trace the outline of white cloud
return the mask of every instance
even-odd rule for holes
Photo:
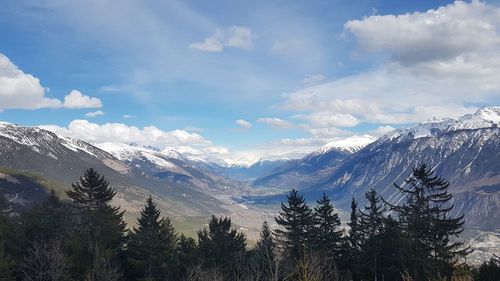
[[[4,54],[0,53],[0,110],[5,109],[28,109],[51,108],[91,108],[102,107],[101,101],[97,98],[86,96],[82,94],[78,91],[74,90],[64,98],[64,103],[55,98],[50,98],[45,95],[50,89],[42,87],[39,79],[30,74],[26,74],[21,70]]]
[[[206,38],[201,42],[193,43],[188,46],[192,49],[196,49],[201,51],[212,52],[219,52],[223,50],[223,45],[218,38],[218,34],[217,36],[218,32],[210,37]]]
[[[86,113],[85,116],[90,117],[95,117],[99,116],[104,115],[104,112],[100,110],[92,112],[90,112]]]
[[[73,120],[67,127],[63,127],[52,125],[43,125],[38,127],[49,130],[61,135],[77,138],[94,143],[111,142],[134,143],[142,145],[149,145],[161,148],[172,147],[179,150],[195,152],[200,155],[223,154],[228,154],[228,149],[216,146],[210,141],[198,134],[178,129],[170,131],[165,131],[153,126],[148,126],[141,128],[131,126],[121,123],[112,123],[98,124],[90,122],[86,120]]]
[[[226,44],[228,47],[241,48],[247,50],[251,49],[253,46],[253,40],[258,37],[257,36],[253,34],[251,30],[249,28],[238,26],[233,26],[229,29],[229,33],[228,38]]]
[[[372,16],[359,20],[346,22],[345,28],[357,38],[361,51],[378,52],[388,55],[389,59],[370,70],[313,86],[307,87],[285,95],[284,108],[297,111],[306,116],[313,116],[319,112],[327,112],[332,115],[347,114],[362,122],[381,124],[396,124],[418,122],[434,117],[455,117],[475,111],[478,105],[496,103],[500,94],[500,8],[476,1],[470,2],[456,2],[447,6],[421,13],[398,15]]]
[[[121,118],[127,119],[134,118],[134,116],[129,114],[125,114],[121,116],[123,117]]]
[[[314,112],[314,113],[304,116],[303,115],[303,119],[307,120],[311,126],[316,127],[353,127],[359,124],[361,122],[357,118],[349,114],[333,114],[329,112]]]
[[[264,118],[259,118],[256,122],[268,124],[274,127],[283,128],[289,128],[293,126],[293,123],[289,121],[274,117],[275,118],[268,117]]]
[[[87,96],[81,93],[80,91],[76,90],[72,90],[69,94],[64,97],[64,101],[62,105],[63,107],[68,108],[74,109],[81,108],[101,108],[102,106],[102,102],[98,98]]]
[[[336,138],[349,136],[353,134],[351,131],[339,129],[335,127],[316,127],[306,126],[303,128],[307,129],[310,134],[315,138],[323,139]]]
[[[239,119],[235,121],[235,125],[236,123],[237,125],[242,127],[246,129],[248,129],[252,127],[252,124],[251,123],[247,121],[242,119]]]
[[[209,37],[205,38],[202,42],[197,42],[189,44],[189,48],[209,52],[218,52],[223,51],[224,47],[240,48],[246,50],[250,50],[253,46],[253,40],[257,38],[252,32],[249,28],[240,26],[233,26],[226,30],[222,30],[218,29],[214,34]]]
[[[45,90],[41,85],[39,79],[30,74],[26,74],[15,65],[8,57],[1,53],[0,54],[0,110],[5,109],[11,109],[15,108],[20,109],[35,109],[49,107],[55,108],[61,106],[61,102],[57,99],[51,98],[45,96]]]
[[[361,50],[374,52],[383,51],[389,51],[395,60],[405,64],[410,63],[419,63],[424,61],[440,59],[452,59],[463,54],[495,50],[500,43],[497,31],[500,24],[500,12],[498,8],[479,1],[465,2],[457,1],[452,4],[433,10],[400,15],[371,16],[360,20],[348,21],[345,25],[346,30],[354,34],[358,40]]]

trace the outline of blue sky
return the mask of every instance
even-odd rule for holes
[[[0,2],[0,53],[4,56],[5,80],[0,66],[0,120],[27,125],[52,125],[60,131],[78,137],[85,136],[96,142],[114,140],[125,141],[116,135],[106,135],[103,125],[123,124],[121,132],[126,135],[129,125],[138,128],[153,126],[168,137],[152,142],[157,146],[192,147],[200,154],[221,153],[233,159],[235,154],[260,156],[295,151],[309,151],[330,141],[360,134],[379,135],[394,128],[438,116],[454,117],[475,111],[479,106],[499,104],[500,96],[500,1],[477,2],[427,1],[87,1],[83,2],[55,0],[35,1]]]

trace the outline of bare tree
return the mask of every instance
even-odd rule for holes
[[[202,265],[203,264],[198,264],[194,266],[193,266],[189,272],[188,275],[188,281],[204,281],[208,280],[215,281],[224,281],[223,275],[221,274],[220,270],[216,268],[212,268],[204,269]]]
[[[102,254],[100,250],[97,247],[95,254],[94,261],[92,267],[89,271],[86,276],[85,281],[119,281],[122,277],[122,273],[120,267],[118,263],[113,261],[110,256],[106,254]]]
[[[54,240],[52,241],[34,241],[28,251],[22,266],[22,270],[23,280],[28,281],[53,281],[66,280],[68,275],[68,267],[66,258],[62,251],[62,246],[60,240]]]
[[[325,259],[322,255],[313,252],[304,255],[302,259],[296,263],[293,267],[288,266],[288,271],[286,275],[289,279],[304,281],[345,281],[350,280],[350,275],[340,272],[335,265],[330,259]]]

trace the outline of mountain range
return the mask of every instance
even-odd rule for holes
[[[283,195],[292,188],[300,189],[310,199],[323,192],[331,194],[339,208],[346,210],[353,196],[363,205],[364,193],[371,188],[375,189],[387,200],[397,204],[402,199],[393,186],[394,183],[402,184],[416,165],[426,163],[440,176],[450,181],[450,191],[454,194],[455,213],[465,215],[468,229],[500,232],[500,133],[500,107],[485,107],[472,114],[453,119],[435,119],[395,130],[377,139],[367,135],[351,137],[341,141],[332,142],[300,159],[285,159],[261,160],[249,166],[227,166],[191,158],[175,151],[122,143],[105,143],[91,144],[81,140],[59,135],[41,128],[20,126],[7,123],[0,123],[0,189],[6,193],[10,201],[19,205],[25,205],[44,196],[43,190],[49,187],[61,192],[75,182],[85,169],[91,167],[101,171],[119,191],[116,203],[135,214],[148,194],[153,194],[166,214],[179,217],[205,217],[211,214],[241,215],[246,212],[248,216],[257,215],[267,202],[277,202],[269,199],[274,197],[284,199]]]

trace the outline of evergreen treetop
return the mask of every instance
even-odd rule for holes
[[[299,260],[303,255],[307,249],[312,233],[311,234],[314,224],[314,216],[312,210],[307,205],[303,196],[299,194],[297,190],[293,189],[287,197],[287,204],[281,202],[281,210],[275,220],[284,229],[276,229],[276,232],[286,253],[293,259]]]

